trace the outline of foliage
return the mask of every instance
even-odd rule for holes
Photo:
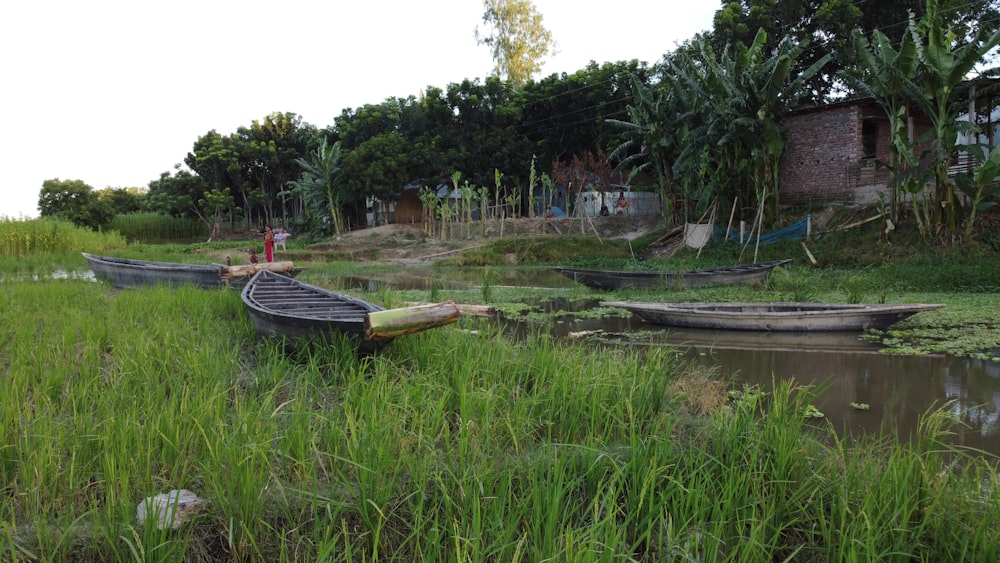
[[[740,561],[925,559],[929,560],[998,559],[1000,492],[992,460],[947,441],[957,416],[948,405],[926,414],[911,441],[844,441],[825,425],[810,425],[801,415],[813,401],[812,392],[783,382],[767,394],[751,389],[726,402],[724,387],[662,348],[616,348],[559,344],[539,333],[510,336],[491,320],[463,319],[463,325],[400,338],[377,357],[358,357],[347,340],[289,351],[281,342],[258,339],[239,302],[226,292],[157,288],[114,293],[97,283],[15,283],[0,295],[0,334],[10,371],[1,400],[0,475],[7,494],[0,496],[0,541],[5,559],[115,561],[147,557],[292,561],[414,560],[603,561],[610,559]],[[133,523],[138,500],[174,488],[187,488],[210,500],[205,513],[176,532],[162,533]]]
[[[771,51],[783,37],[797,42],[812,40],[816,41],[794,64],[793,74],[798,74],[825,56],[833,56],[823,71],[808,78],[806,104],[813,105],[832,101],[842,95],[846,86],[850,95],[850,85],[839,80],[843,73],[858,66],[858,52],[851,47],[853,34],[857,33],[866,38],[872,38],[879,33],[904,27],[911,13],[919,20],[928,12],[922,1],[904,0],[872,2],[858,2],[846,0],[742,0],[735,2],[725,2],[715,15],[711,37],[716,49],[737,49],[751,44],[758,30],[764,30],[770,38],[764,49]],[[994,0],[946,0],[941,3],[940,13],[961,38],[968,38],[982,30],[995,29],[1000,21],[1000,12]],[[898,43],[889,45],[898,49]]]
[[[299,197],[304,202],[304,210],[312,217],[324,217],[329,220],[335,234],[340,235],[344,230],[341,208],[345,196],[343,186],[338,183],[342,155],[339,141],[330,145],[324,136],[317,148],[310,155],[310,160],[295,159],[302,169],[301,179],[288,182],[289,187],[278,195]]]
[[[303,123],[301,117],[293,113],[273,113],[260,120],[254,120],[250,126],[238,127],[237,132],[225,137],[213,130],[199,138],[183,162],[205,183],[203,190],[214,194],[212,198],[205,198],[203,194],[192,194],[192,202],[205,200],[213,209],[199,212],[205,220],[212,221],[215,210],[211,200],[227,192],[233,199],[231,205],[224,206],[224,213],[241,213],[247,231],[255,224],[274,223],[278,216],[285,216],[287,208],[282,205],[288,202],[294,212],[302,213],[303,202],[297,199],[287,202],[277,196],[288,182],[297,179],[301,171],[295,159],[305,158],[310,144],[317,141],[318,133],[314,126]],[[276,206],[282,204],[280,213]]]
[[[907,132],[907,122],[908,100],[920,96],[912,81],[916,70],[917,54],[914,36],[910,33],[904,33],[898,51],[881,31],[875,30],[870,41],[858,32],[853,37],[853,47],[861,69],[859,73],[845,73],[844,78],[860,93],[877,101],[885,111],[888,118],[890,139],[890,157],[888,162],[880,163],[893,173],[889,194],[888,210],[890,219],[895,223],[900,223],[900,207],[905,195],[918,199],[923,183],[915,147]]]
[[[46,254],[62,254],[86,252],[103,252],[124,247],[126,240],[116,231],[107,232],[95,232],[85,227],[79,227],[62,218],[42,217],[37,219],[17,220],[0,217],[0,256],[23,259],[33,255]]]
[[[42,217],[57,217],[65,219],[76,225],[97,230],[106,224],[112,215],[111,210],[107,205],[103,205],[93,188],[80,180],[67,180],[51,179],[43,182],[42,188],[39,195],[38,208]]]
[[[991,31],[986,27],[980,28],[970,39],[960,38],[947,19],[940,14],[938,0],[927,0],[927,12],[919,23],[910,22],[909,31],[916,36],[918,69],[917,78],[923,96],[916,101],[922,112],[931,119],[933,134],[931,146],[935,184],[935,206],[938,223],[946,225],[951,233],[957,233],[957,205],[953,183],[949,181],[948,170],[953,156],[957,154],[958,124],[955,119],[960,90],[958,86],[965,81],[967,76],[982,59],[1000,43],[1000,30]]]
[[[141,211],[147,191],[146,189],[140,188],[114,188],[108,187],[103,189],[94,191],[99,202],[107,208],[111,216]]]
[[[778,164],[786,146],[779,121],[806,92],[806,81],[824,67],[830,57],[822,57],[811,66],[793,75],[794,64],[807,49],[807,45],[784,37],[771,52],[766,50],[767,34],[760,30],[751,45],[731,53],[727,51],[716,54],[706,37],[697,38],[664,62],[663,81],[653,90],[636,81],[634,85],[634,102],[629,108],[629,120],[615,122],[626,131],[626,140],[611,155],[620,166],[631,166],[635,170],[649,169],[656,177],[665,200],[673,203],[680,222],[694,221],[717,199],[741,202],[741,217],[746,213],[758,229],[764,224],[765,208],[770,208],[769,221],[776,219],[778,200]]]
[[[178,217],[157,213],[143,212],[139,213],[128,213],[116,215],[109,225],[109,229],[116,231],[128,240],[134,242],[153,243],[167,241],[189,241],[195,239],[202,240],[208,237],[205,225],[194,219]]]
[[[479,43],[490,47],[495,65],[493,71],[495,75],[506,79],[516,88],[524,86],[534,74],[540,71],[544,57],[551,54],[555,54],[556,44],[550,32],[543,24],[543,17],[536,9],[531,0],[483,0],[484,8],[483,22],[487,28],[484,32],[476,31],[476,38]]]
[[[575,156],[584,159],[587,153],[607,153],[622,143],[622,130],[609,121],[626,119],[629,104],[632,100],[633,80],[648,88],[654,78],[654,71],[642,62],[632,60],[599,64],[591,62],[583,69],[571,74],[554,74],[536,81],[531,81],[518,91],[521,116],[519,128],[534,147],[532,153],[539,163],[567,162]],[[626,172],[621,175],[618,183],[625,183]],[[542,172],[552,173],[548,168]]]
[[[963,221],[963,230],[967,239],[971,237],[979,211],[983,211],[1000,203],[1000,184],[996,181],[1000,174],[1000,149],[995,148],[991,150],[982,145],[972,145],[965,148],[975,160],[977,167],[965,174],[960,174],[954,177],[956,184],[970,200],[968,216]]]
[[[949,178],[948,168],[960,149],[957,141],[961,124],[955,120],[964,91],[960,87],[971,70],[1000,43],[1000,31],[990,31],[990,26],[981,27],[970,37],[960,37],[948,17],[941,12],[938,0],[926,0],[926,14],[918,21],[911,16],[898,52],[892,49],[890,42],[881,32],[874,32],[872,46],[861,38],[856,38],[856,49],[865,71],[864,76],[854,80],[866,91],[872,93],[890,118],[893,152],[893,160],[890,164],[903,179],[894,184],[909,193],[919,228],[926,239],[937,233],[936,226],[944,226],[951,237],[957,234],[958,212],[953,182]],[[931,127],[925,137],[912,142],[910,132],[906,129],[903,116],[910,104],[930,120]],[[934,183],[933,200],[922,199],[925,178],[920,171],[924,155],[917,153],[925,143],[929,143],[926,156]]]

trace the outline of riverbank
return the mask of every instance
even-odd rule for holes
[[[844,439],[814,415],[813,390],[779,382],[774,389],[732,388],[711,369],[683,361],[667,348],[598,347],[584,339],[554,342],[543,329],[559,312],[534,313],[541,291],[497,286],[496,270],[574,262],[653,268],[732,263],[739,250],[723,248],[641,261],[630,254],[643,249],[649,233],[634,239],[517,235],[486,241],[415,241],[413,256],[450,252],[428,268],[447,274],[476,264],[477,287],[396,291],[373,283],[358,295],[387,306],[445,298],[496,305],[506,313],[536,317],[538,328],[508,333],[495,317],[464,317],[459,324],[399,339],[375,357],[358,357],[348,342],[289,351],[277,341],[258,339],[235,291],[153,288],[122,292],[87,280],[6,281],[0,297],[0,369],[5,379],[0,418],[11,422],[0,429],[0,559],[80,561],[159,560],[524,560],[881,560],[890,552],[905,560],[995,560],[1000,558],[1000,493],[995,459],[951,442],[949,432],[962,418],[950,405],[922,414],[918,434],[902,442],[890,436]],[[974,290],[990,284],[993,265],[970,252],[925,253],[924,257],[857,269],[817,267],[799,261],[766,285],[643,294],[644,298],[720,300],[738,298],[909,299],[933,286],[950,295],[948,312],[966,296],[965,313],[988,315],[993,294]],[[366,236],[329,250],[298,240],[288,250],[303,253],[304,279],[327,285],[338,276],[413,268],[383,260]],[[199,512],[176,531],[136,522],[137,505],[147,497],[181,488],[199,495]],[[242,242],[225,245],[130,246],[119,253],[206,264],[216,252],[235,254]],[[10,267],[42,269],[83,258],[68,254],[24,257]],[[566,303],[593,298],[593,292],[577,287],[559,291]],[[849,246],[827,236],[809,245],[827,260],[822,244]],[[767,248],[779,256],[801,246]]]
[[[0,504],[2,559],[85,561],[358,560],[605,560],[877,560],[888,554],[932,560],[992,560],[1000,556],[1000,495],[995,466],[944,440],[955,419],[947,409],[926,413],[920,436],[912,442],[844,442],[809,417],[810,392],[780,384],[772,393],[750,388],[731,395],[709,370],[698,369],[664,349],[607,349],[559,344],[543,334],[507,335],[491,318],[465,317],[459,324],[398,339],[376,357],[357,357],[349,344],[307,347],[291,353],[277,342],[257,338],[233,291],[153,288],[122,292],[90,281],[9,282],[0,296],[0,330],[6,381],[0,416],[11,423],[0,429]],[[173,489],[188,489],[204,501],[195,517],[174,531],[135,521],[138,502]]]

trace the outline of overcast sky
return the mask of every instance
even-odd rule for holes
[[[319,128],[330,126],[343,109],[421,93],[429,85],[439,87],[488,75],[493,64],[487,47],[476,45],[474,31],[481,24],[483,5],[480,0],[371,0],[364,2],[185,0],[115,1],[37,0],[4,2],[0,9],[0,98],[5,116],[0,144],[0,217],[36,217],[39,190],[46,179],[81,180],[94,188],[143,186],[181,163],[198,138],[213,129],[225,136],[274,112],[292,112]],[[533,0],[558,44],[559,53],[545,62],[541,75],[576,72],[592,61],[599,63],[636,59],[651,63],[697,33],[708,30],[719,2],[695,0]]]

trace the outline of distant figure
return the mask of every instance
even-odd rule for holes
[[[232,261],[231,256],[227,255],[226,258],[226,263],[227,267],[230,266],[232,266]]]
[[[605,217],[610,215],[610,213],[609,209],[606,204],[602,203],[602,205],[599,212],[600,216],[605,216]]]
[[[256,249],[252,247],[249,251],[249,256],[250,254],[249,260],[251,264],[258,264],[259,262]]]
[[[264,237],[265,257],[266,261],[269,263],[273,261],[274,245],[274,234],[270,226],[271,225],[265,225]]]
[[[625,213],[625,209],[628,205],[628,202],[626,198],[623,190],[621,190],[616,205],[617,206],[616,215],[621,215]]]
[[[280,247],[282,251],[286,251],[286,243],[287,239],[292,235],[289,233],[282,226],[274,236],[275,245]]]
[[[564,211],[560,208],[556,206],[550,206],[546,217],[567,217]]]

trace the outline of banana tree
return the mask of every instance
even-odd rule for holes
[[[953,234],[956,229],[956,203],[953,183],[949,181],[948,172],[952,159],[958,152],[957,140],[960,124],[955,118],[959,111],[960,91],[958,87],[981,60],[1000,43],[1000,30],[991,31],[988,26],[981,26],[971,39],[959,38],[953,30],[952,26],[938,10],[938,0],[928,0],[925,15],[917,24],[911,16],[909,28],[915,38],[918,65],[917,80],[924,94],[916,101],[931,121],[933,134],[931,150],[934,161],[934,168],[937,218],[939,223],[945,224]]]
[[[300,195],[308,207],[315,211],[321,210],[330,220],[335,234],[341,234],[343,230],[341,210],[343,194],[338,181],[341,159],[341,149],[339,140],[330,146],[324,137],[318,148],[311,153],[309,161],[301,158],[294,161],[303,169],[300,179],[288,183],[289,188],[283,191],[278,195]]]
[[[882,163],[894,174],[889,191],[889,214],[892,221],[898,224],[902,197],[907,191],[906,186],[912,184],[905,180],[915,168],[910,165],[915,156],[913,150],[914,143],[910,140],[906,120],[909,100],[920,98],[920,92],[913,80],[916,72],[917,50],[913,35],[907,32],[903,35],[898,52],[891,42],[881,31],[875,30],[870,43],[860,32],[854,32],[852,44],[858,60],[860,73],[854,72],[844,75],[845,79],[860,93],[875,100],[884,110],[888,118],[891,139],[889,162]]]
[[[978,211],[986,210],[996,205],[1000,199],[1000,184],[997,180],[1000,176],[1000,149],[995,149],[991,151],[983,145],[972,145],[965,148],[980,164],[975,169],[965,174],[954,177],[957,185],[970,199],[970,208],[968,216],[963,221],[963,230],[966,237],[971,237]]]

